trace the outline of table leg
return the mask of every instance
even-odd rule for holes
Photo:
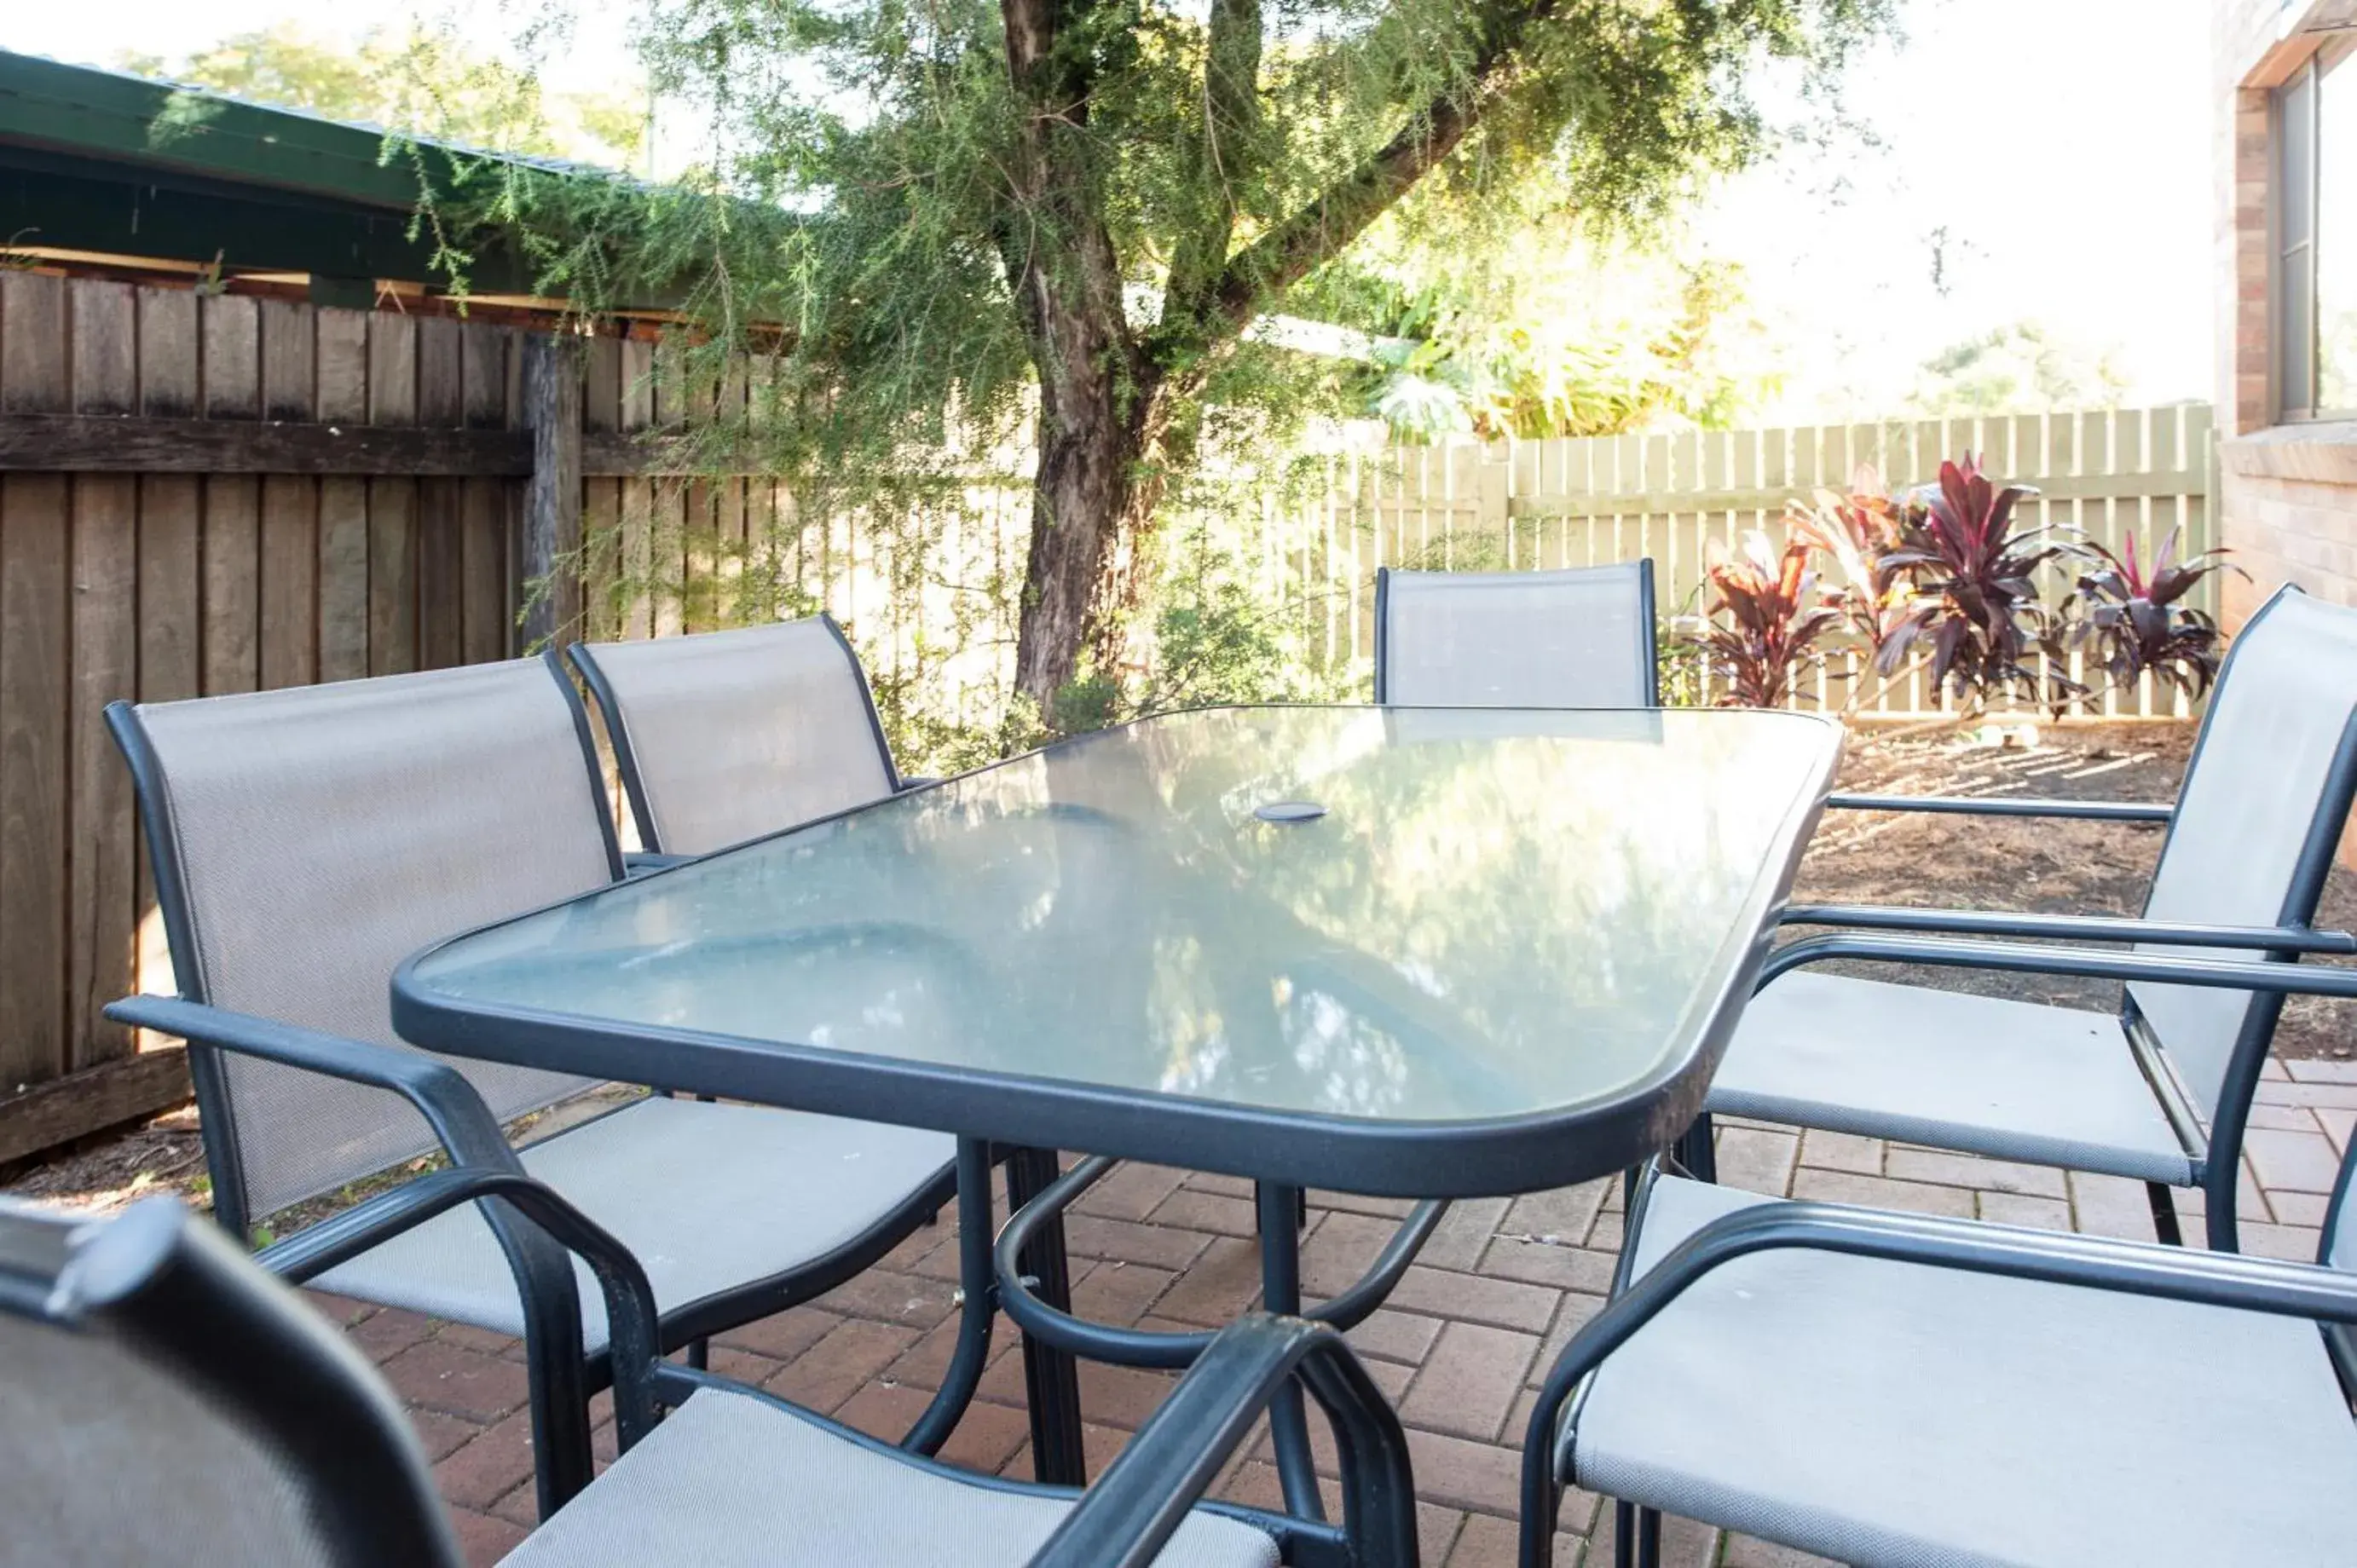
[[[1022,1339],[1035,1478],[1044,1484],[1084,1486],[1086,1479],[1076,1360],[1071,1355],[1026,1336]],[[1034,1293],[1049,1306],[1070,1311],[1071,1283],[1061,1217],[1041,1229],[1017,1261],[1023,1274],[1038,1281]],[[1022,1208],[1061,1174],[1056,1151],[1023,1148],[1011,1151],[1005,1164],[1010,1212]]]
[[[1296,1222],[1303,1192],[1294,1187],[1265,1183],[1255,1187],[1263,1271],[1263,1305],[1272,1313],[1293,1315],[1300,1312],[1299,1233]],[[1269,1412],[1273,1441],[1286,1511],[1299,1518],[1317,1521],[1324,1517],[1309,1441],[1304,1401],[1299,1382],[1288,1380],[1273,1400]]]

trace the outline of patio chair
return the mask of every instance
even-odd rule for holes
[[[2235,1248],[2236,1176],[2250,1103],[2281,1010],[2280,995],[2130,983],[2118,1015],[1835,975],[1793,972],[1760,990],[1738,1025],[1708,1093],[1707,1111],[2140,1180],[2147,1184],[2158,1236],[2179,1238],[2172,1187],[2201,1188],[2212,1248]],[[2206,714],[2175,804],[1836,796],[1835,806],[2166,822],[2168,828],[2141,919],[1854,907],[1792,907],[1785,922],[1975,936],[2136,943],[2139,950],[2242,951],[2273,958],[2357,952],[2349,934],[2309,929],[2357,787],[2357,613],[2287,589],[2270,599],[2236,639]],[[1711,1167],[1707,1118],[1684,1142],[1684,1163],[1706,1177]]]
[[[700,1354],[705,1337],[813,1298],[866,1269],[944,1205],[968,1165],[986,1204],[989,1162],[936,1133],[652,1093],[580,1119],[594,1101],[562,1108],[573,1121],[516,1153],[500,1125],[596,1088],[583,1079],[414,1051],[390,1027],[388,979],[398,961],[436,939],[589,890],[620,875],[619,850],[587,755],[588,720],[554,657],[106,711],[134,778],[179,997],[130,997],[108,1008],[111,1018],[187,1038],[216,1217],[241,1240],[273,1212],[442,1156],[463,1166],[531,1171],[576,1200],[645,1259],[663,1316],[660,1348]],[[526,1337],[543,1506],[551,1512],[589,1476],[585,1391],[606,1379],[606,1315],[545,1240],[495,1207],[455,1213],[352,1256],[319,1283],[339,1293]],[[967,1379],[910,1435],[927,1452],[945,1435],[972,1388]],[[989,1318],[973,1312],[962,1328],[977,1371]],[[987,1253],[970,1251],[974,1293],[988,1285]],[[264,1248],[264,1265],[283,1264],[301,1236]],[[360,1207],[400,1206],[406,1186],[396,1185]],[[643,1079],[661,1088],[662,1063],[649,1060]]]
[[[599,707],[643,846],[665,857],[700,854],[885,798],[905,787],[882,731],[859,660],[831,616],[821,616],[739,629],[600,644],[576,643],[568,650]]]
[[[392,1229],[494,1192],[590,1258],[616,1334],[617,1462],[503,1560],[516,1568],[900,1564],[1271,1568],[1281,1562],[1407,1566],[1415,1553],[1413,1482],[1398,1423],[1336,1332],[1296,1320],[1256,1316],[1232,1327],[1085,1497],[973,1475],[907,1455],[753,1389],[654,1359],[650,1287],[629,1252],[549,1189],[514,1173],[450,1170],[425,1179],[431,1197],[342,1240],[364,1247]],[[314,1568],[456,1568],[461,1558],[416,1441],[387,1387],[348,1342],[288,1289],[167,1197],[98,1222],[0,1203],[0,1491],[9,1520],[0,1563],[196,1563]],[[1348,1531],[1222,1505],[1195,1505],[1273,1391],[1299,1376],[1335,1415],[1352,1511]]]
[[[1462,574],[1378,570],[1375,593],[1374,702],[1383,704],[1479,707],[1647,707],[1659,705],[1652,562],[1644,560],[1605,566],[1555,571]]]
[[[1620,1563],[1656,1561],[1659,1509],[1855,1564],[1977,1565],[2345,1565],[2357,1541],[2357,1435],[2349,1399],[2357,1387],[2357,1144],[2343,1160],[2314,1265],[1758,1196],[1650,1170],[1631,1201],[1612,1300],[1571,1339],[1546,1379],[1524,1443],[1522,1563],[1546,1564],[1561,1486],[1575,1484],[1618,1499]],[[2357,994],[2357,972],[2343,969],[2090,952],[2082,972],[2130,982]],[[1945,959],[2018,972],[2045,961],[2029,946],[1947,942]],[[1913,944],[1866,936],[1815,939],[1857,958],[1906,962]]]

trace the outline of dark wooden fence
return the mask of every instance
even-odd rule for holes
[[[646,446],[628,435],[663,413],[645,387],[653,346],[609,338],[554,340],[521,328],[14,271],[0,272],[0,1164],[172,1102],[185,1093],[185,1066],[174,1042],[134,1038],[101,1015],[113,997],[169,980],[126,775],[100,719],[110,699],[156,701],[402,671],[510,656],[520,648],[519,591],[533,560],[564,562],[579,542],[584,498],[593,517],[653,510],[685,487],[651,480]],[[527,360],[556,366],[579,422],[534,440],[525,398]],[[526,527],[536,452],[578,477],[540,496]],[[570,623],[581,606],[579,584],[560,574],[553,618]]]

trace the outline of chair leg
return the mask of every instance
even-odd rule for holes
[[[589,1426],[576,1343],[564,1345],[555,1351],[568,1364],[553,1366],[547,1334],[525,1335],[529,1410],[535,1462],[536,1498],[540,1520],[544,1521],[587,1484],[592,1473]]]
[[[1697,1116],[1677,1143],[1675,1152],[1678,1162],[1695,1180],[1716,1184],[1717,1178],[1712,1118],[1706,1111]]]
[[[1662,1515],[1658,1510],[1649,1508],[1640,1508],[1638,1513],[1637,1568],[1661,1568],[1661,1533]]]
[[[1615,1502],[1614,1568],[1636,1568],[1636,1522],[1638,1510],[1631,1503]]]
[[[2158,1182],[2147,1182],[2147,1193],[2157,1237],[2163,1245],[2182,1246],[2182,1238],[2179,1218],[2174,1205],[2173,1191],[2169,1186]]]

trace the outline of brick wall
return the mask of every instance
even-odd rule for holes
[[[2229,579],[2222,593],[2226,622],[2235,626],[2283,582],[2289,581],[2338,602],[2357,605],[2357,424],[2275,424],[2269,345],[2269,188],[2271,166],[2269,89],[2287,79],[2319,42],[2319,27],[2357,19],[2353,0],[2216,0],[2212,26],[2216,252],[2216,410],[2220,440],[2218,495],[2222,537],[2252,580]]]

